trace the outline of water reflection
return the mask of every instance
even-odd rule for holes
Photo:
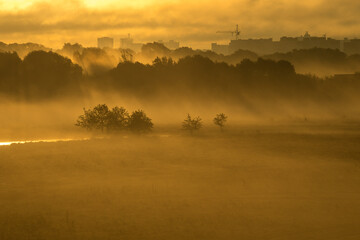
[[[48,143],[53,142],[70,141],[88,140],[88,138],[76,139],[70,138],[66,138],[68,139],[50,139],[32,140],[18,141],[0,142],[0,146],[8,146],[14,144],[34,143],[44,142]]]

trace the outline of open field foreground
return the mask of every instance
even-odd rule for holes
[[[141,240],[154,239],[158,240],[197,239],[275,239],[280,240],[313,239],[336,240],[360,239],[360,132],[350,127],[332,129],[323,125],[322,131],[301,132],[295,127],[286,129],[277,127],[255,130],[240,129],[220,135],[208,134],[191,137],[183,134],[166,136],[149,135],[140,137],[132,136],[108,139],[66,142],[18,144],[0,147],[0,240],[70,240],[82,239],[97,240],[128,239]]]

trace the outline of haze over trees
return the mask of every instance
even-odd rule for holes
[[[330,76],[334,74],[341,73],[351,73],[360,71],[360,55],[357,54],[348,56],[347,54],[336,49],[313,48],[311,49],[302,49],[298,50],[296,49],[286,53],[276,53],[268,55],[263,56],[263,58],[277,61],[281,60],[285,60],[291,62],[296,68],[298,72],[305,73],[311,73],[316,74],[322,76]]]
[[[213,120],[214,124],[219,127],[222,132],[224,127],[228,117],[223,113],[218,113],[220,114],[217,114]]]
[[[91,109],[84,109],[84,114],[79,116],[77,120],[76,126],[84,128],[90,131],[94,130],[98,130],[102,132],[111,133],[119,132],[127,130],[138,134],[143,133],[149,132],[153,128],[153,124],[151,120],[145,113],[143,110],[136,110],[130,115],[125,108],[116,106],[110,110],[106,104],[100,104]]]
[[[17,53],[19,57],[23,59],[25,56],[34,51],[47,51],[45,52],[51,51],[51,48],[46,47],[40,44],[34,43],[12,43],[8,44],[1,42],[0,43],[0,52],[15,52]]]
[[[191,117],[190,114],[187,114],[187,116],[182,123],[182,126],[183,130],[189,131],[191,135],[192,135],[200,129],[201,129],[203,125],[202,120],[199,116],[195,117]]]
[[[151,119],[147,116],[143,110],[135,110],[128,118],[128,129],[133,132],[138,134],[150,132],[153,127],[153,124]]]
[[[157,101],[161,104],[173,104],[186,101],[199,101],[208,104],[214,102],[241,106],[249,111],[259,113],[271,109],[281,111],[285,105],[302,108],[310,104],[328,112],[333,112],[334,107],[340,111],[347,111],[346,106],[360,102],[359,92],[360,86],[359,74],[345,75],[339,75],[323,78],[312,75],[299,74],[291,62],[284,60],[280,57],[276,60],[261,58],[255,60],[247,59],[242,60],[235,65],[224,62],[211,60],[210,58],[198,55],[199,51],[183,48],[171,51],[170,54],[176,53],[190,54],[177,60],[166,56],[155,58],[151,64],[147,64],[131,61],[131,53],[115,50],[113,57],[109,57],[109,50],[84,48],[80,45],[65,44],[62,51],[74,52],[73,61],[54,52],[38,51],[31,52],[22,60],[16,53],[0,52],[0,94],[1,98],[23,101],[41,101],[71,97],[80,99],[88,96],[93,91],[103,94],[111,93],[144,101]],[[345,61],[350,65],[360,66],[360,61],[355,55],[350,57],[332,50],[323,50],[312,49],[295,51],[289,55],[296,59],[302,59],[307,63],[306,56],[311,56],[321,62],[325,59],[329,62],[334,62],[333,66]],[[151,44],[144,47],[149,53],[153,53],[153,49],[161,46],[157,44]],[[108,60],[112,63],[104,67]],[[209,52],[209,56],[216,56]]]
[[[129,49],[101,49],[84,47],[78,43],[65,43],[61,49],[53,51],[65,57],[69,58],[76,64],[80,65],[87,74],[98,74],[98,71],[108,70],[115,67],[121,61],[139,61],[145,64],[149,64],[157,57],[164,57],[171,58],[176,61],[184,57],[199,55],[203,57],[208,58],[215,62],[223,62],[234,65],[239,64],[242,60],[247,59],[255,61],[259,58],[269,59],[277,61],[284,60],[291,62],[296,68],[298,73],[309,73],[324,76],[341,73],[351,73],[360,71],[360,58],[358,54],[348,55],[336,49],[319,48],[303,49],[295,49],[288,52],[277,52],[265,55],[259,55],[248,50],[242,50],[240,49],[233,53],[228,55],[218,54],[209,50],[198,50],[187,47],[183,47],[173,50],[168,49],[162,43],[155,42],[144,44],[141,51],[137,53]],[[0,43],[0,52],[16,52],[22,60],[28,54],[33,51],[44,51],[49,52],[51,49],[36,43],[16,44],[18,43],[8,44]]]
[[[2,78],[0,80],[0,86],[4,86],[0,90],[0,94],[6,95],[12,98],[23,99],[35,99],[54,98],[72,93],[78,94],[81,92],[80,88],[83,77],[81,67],[75,64],[69,59],[52,52],[38,51],[33,51],[26,56],[22,61],[16,53],[0,53],[0,66]]]

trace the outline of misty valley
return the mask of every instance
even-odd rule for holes
[[[136,53],[128,49],[90,48],[68,43],[61,49],[53,50],[38,44],[0,45],[0,236],[0,240],[70,240],[153,239],[285,239],[360,239],[360,209],[360,55],[348,55],[338,50],[315,48],[263,55],[243,49],[228,55],[188,48],[169,49],[156,42],[146,44]]]

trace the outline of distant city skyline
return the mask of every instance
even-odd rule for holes
[[[128,32],[127,36],[117,37],[113,37],[113,35],[104,35],[91,39],[93,43],[91,45],[87,45],[81,42],[76,40],[72,41],[59,43],[59,45],[54,47],[55,46],[48,45],[41,42],[31,41],[8,42],[1,39],[0,38],[0,42],[3,42],[7,44],[11,44],[16,43],[20,44],[29,43],[34,43],[38,44],[55,49],[61,49],[65,43],[69,43],[73,44],[78,43],[85,47],[97,47],[102,48],[106,47],[115,48],[128,48],[132,49],[134,47],[139,51],[142,45],[148,43],[158,42],[163,44],[170,49],[175,49],[181,47],[189,47],[194,49],[213,50],[215,45],[222,46],[227,46],[236,40],[234,38],[232,35],[229,35],[229,39],[217,41],[209,42],[208,46],[201,47],[191,46],[191,44],[185,44],[182,42],[173,39],[165,40],[161,39],[146,41],[139,41],[133,37]],[[239,40],[245,41],[250,40],[254,41],[265,40],[271,40],[274,42],[279,42],[283,38],[289,38],[298,39],[303,37],[305,35],[289,36],[284,35],[277,39],[272,37],[262,38],[263,37],[257,38],[239,38]],[[320,36],[312,35],[308,35],[316,38],[322,38],[335,40],[340,42],[346,40],[357,40],[358,38],[353,38],[343,37],[335,38],[331,36],[325,35]],[[104,46],[103,40],[108,41],[112,41],[111,43],[107,42]],[[222,51],[219,52],[215,50],[215,52],[222,53]],[[309,34],[307,30],[305,34]],[[101,43],[98,43],[100,39]]]
[[[212,42],[227,43],[232,39],[230,35],[215,33],[219,31],[232,31],[239,23],[240,38],[272,38],[276,40],[283,36],[298,36],[308,30],[313,35],[319,36],[326,34],[331,37],[341,39],[345,37],[351,38],[360,37],[360,19],[358,15],[360,8],[360,2],[353,0],[335,0],[331,1],[317,0],[306,0],[302,1],[288,0],[231,0],[225,1],[211,0],[207,1],[171,0],[158,1],[148,0],[125,1],[105,0],[100,1],[90,0],[12,0],[0,1],[0,40],[8,43],[15,42],[36,42],[54,48],[60,48],[64,42],[78,42],[86,46],[97,46],[97,37],[104,36],[109,36],[115,39],[125,38],[129,32],[137,42],[152,42],[162,38],[165,42],[172,39],[181,42],[183,46],[201,49],[209,49]]]

